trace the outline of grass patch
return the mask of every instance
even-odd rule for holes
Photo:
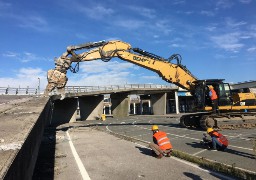
[[[188,154],[177,150],[173,150],[172,156],[185,160],[190,162],[195,163],[202,167],[215,171],[242,179],[253,180],[256,178],[256,174],[255,173],[243,170],[236,167],[234,163],[231,167],[231,165],[228,165],[217,162],[203,158],[204,157],[199,157]]]

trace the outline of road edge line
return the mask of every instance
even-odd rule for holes
[[[88,173],[85,168],[76,150],[74,146],[71,138],[68,131],[66,131],[66,134],[68,138],[70,147],[73,155],[77,164],[78,167],[81,175],[83,179],[84,180],[91,180],[88,174]]]

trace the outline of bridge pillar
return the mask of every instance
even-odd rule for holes
[[[114,117],[127,117],[129,115],[129,111],[130,101],[128,97],[128,94],[126,93],[114,93],[116,94],[111,94],[110,96],[112,105],[111,108],[113,116]]]
[[[104,95],[99,95],[97,96],[89,96],[79,97],[79,102],[80,114],[81,120],[96,120],[100,118],[103,112],[103,105]]]
[[[59,100],[55,100],[54,103],[54,108],[51,122],[49,123],[52,125],[58,125],[62,124],[76,121],[77,104],[77,98],[65,98],[67,99]]]
[[[176,110],[176,114],[180,114],[179,109],[179,102],[178,93],[179,92],[175,91],[175,102]]]
[[[152,94],[151,97],[152,109],[153,115],[166,115],[166,102],[167,94],[165,93],[160,93],[158,94]]]

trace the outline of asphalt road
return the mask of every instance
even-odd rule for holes
[[[253,139],[256,139],[256,133],[255,128],[251,129],[224,130],[220,132],[225,135],[229,140],[229,146],[227,152],[215,152],[208,150],[204,149],[200,144],[204,131],[199,130],[195,129],[191,129],[183,128],[179,127],[179,117],[175,116],[173,118],[155,117],[132,116],[125,119],[113,119],[108,121],[106,127],[101,127],[104,129],[135,138],[142,140],[148,143],[152,141],[152,135],[151,128],[152,124],[157,124],[161,130],[166,131],[175,149],[194,155],[207,158],[213,160],[245,169],[256,172],[256,168],[255,163],[256,163],[255,154],[253,151]]]
[[[169,158],[166,157],[160,160],[151,156],[151,152],[146,144],[152,141],[152,135],[151,128],[152,124],[157,124],[161,130],[166,131],[175,149],[197,156],[202,157],[234,166],[251,171],[256,171],[255,162],[256,162],[253,150],[252,139],[256,137],[255,129],[225,130],[221,132],[228,137],[230,144],[228,151],[224,152],[215,152],[205,149],[200,145],[200,141],[204,132],[199,130],[182,128],[178,127],[178,117],[169,118],[161,117],[155,117],[133,116],[122,119],[109,118],[105,121],[89,121],[63,125],[59,127],[56,136],[54,179],[82,179],[82,176],[92,179],[233,179],[201,168],[196,165],[173,157]],[[135,143],[111,135],[107,132],[115,133],[138,139]],[[73,149],[70,145],[73,144]]]
[[[161,179],[207,179],[211,180],[218,179],[232,179],[220,174],[203,169],[195,165],[173,157],[169,158],[165,157],[159,160],[151,156],[151,151],[145,146],[118,138],[109,134],[86,127],[81,127],[65,131],[59,131],[56,136],[57,138],[57,147],[55,163],[55,172],[54,179],[90,179],[94,180],[109,179],[117,180],[144,179],[150,180]],[[73,144],[71,148],[70,142]]]

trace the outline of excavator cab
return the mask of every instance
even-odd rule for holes
[[[211,110],[211,100],[209,96],[209,87],[210,85],[213,86],[218,96],[218,106],[225,106],[232,105],[231,91],[228,83],[224,83],[223,80],[225,79],[211,79],[207,80],[198,80],[194,82],[195,84],[194,96],[195,98],[195,105],[197,110],[207,111]]]

